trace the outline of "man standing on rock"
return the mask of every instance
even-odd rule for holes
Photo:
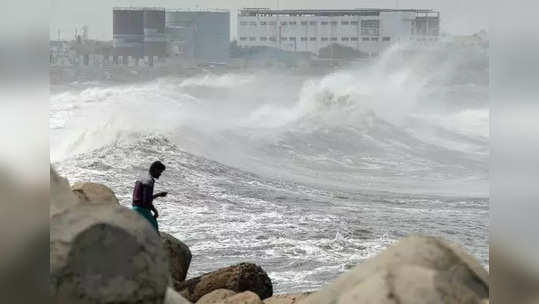
[[[157,218],[159,215],[153,204],[153,199],[160,197],[165,197],[168,192],[160,192],[153,195],[155,179],[158,179],[166,167],[161,161],[154,161],[151,165],[147,176],[141,179],[136,181],[133,193],[132,206],[133,204],[133,210],[140,214],[151,223],[154,228],[158,231],[158,227]],[[152,215],[151,210],[154,214]]]

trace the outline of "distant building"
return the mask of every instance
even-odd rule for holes
[[[174,10],[167,11],[163,8],[113,8],[113,32],[114,62],[131,65],[139,65],[141,60],[151,66],[156,59],[168,56],[179,56],[191,59],[198,59],[208,61],[220,61],[229,57],[230,30],[230,13],[226,11],[196,11]]]
[[[166,56],[165,21],[165,9],[161,8],[113,8],[113,36],[114,62],[126,64],[133,60],[137,63],[141,58],[147,60],[148,64],[153,65],[154,59]]]
[[[317,55],[320,50],[335,44],[353,49],[369,55],[376,55],[393,42],[406,41],[419,44],[428,44],[438,40],[440,25],[440,13],[432,10],[400,9],[363,9],[341,10],[273,10],[256,8],[252,9],[248,8],[240,11],[238,17],[238,46],[243,47],[266,46],[294,52],[309,52]]]
[[[71,41],[67,41],[49,40],[49,64],[52,66],[103,66],[111,64],[113,49],[110,42],[91,40],[86,40],[78,39],[78,35],[77,38]]]
[[[63,41],[59,41],[49,40],[49,64],[56,66],[63,66],[72,65],[75,57],[75,52],[72,51],[67,42]]]
[[[168,43],[169,55],[174,56],[179,56],[206,61],[223,61],[229,58],[230,40],[230,15],[229,11],[222,10],[202,11],[168,10],[166,13],[166,34]]]
[[[489,42],[488,33],[484,30],[481,31],[472,35],[456,36],[452,36],[450,40],[453,44],[463,47],[470,46],[476,46],[487,47],[489,46]]]

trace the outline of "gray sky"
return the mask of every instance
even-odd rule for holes
[[[340,0],[220,0],[94,0],[90,1],[74,0],[51,0],[51,10],[50,33],[51,39],[57,39],[59,29],[62,39],[70,39],[74,36],[75,28],[80,28],[86,24],[89,28],[89,37],[95,39],[112,40],[112,7],[117,6],[147,6],[171,8],[216,8],[231,9],[232,15],[236,14],[236,9],[246,7],[287,8],[311,8],[320,9],[327,8],[331,9],[340,8],[414,8],[435,9],[441,11],[441,25],[442,31],[454,34],[470,34],[483,29],[488,29],[488,10],[489,4],[488,0]],[[235,38],[235,20],[233,15],[231,36]]]

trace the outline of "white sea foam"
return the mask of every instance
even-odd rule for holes
[[[253,82],[256,78],[252,75],[242,75],[232,74],[216,75],[209,74],[199,77],[189,78],[182,81],[179,86],[182,87],[198,87],[221,88],[234,88],[242,86]]]

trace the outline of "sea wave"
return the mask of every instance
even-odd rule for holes
[[[488,108],[480,105],[482,101],[469,105],[455,104],[448,107],[447,95],[431,93],[438,90],[452,90],[461,84],[452,77],[459,71],[445,61],[434,67],[440,54],[406,58],[397,46],[391,49],[370,65],[353,66],[324,75],[274,75],[270,72],[243,74],[206,75],[188,78],[168,77],[138,85],[99,86],[55,94],[51,97],[50,129],[56,130],[51,135],[51,158],[56,161],[111,144],[136,140],[141,135],[158,134],[194,154],[259,174],[276,175],[285,178],[362,187],[439,189],[445,180],[449,191],[461,191],[463,185],[469,184],[466,191],[486,192],[488,149]],[[482,98],[475,88],[482,85],[479,80],[471,90],[457,90],[462,96],[451,94],[453,99]],[[457,67],[464,64],[461,59],[445,54]]]

